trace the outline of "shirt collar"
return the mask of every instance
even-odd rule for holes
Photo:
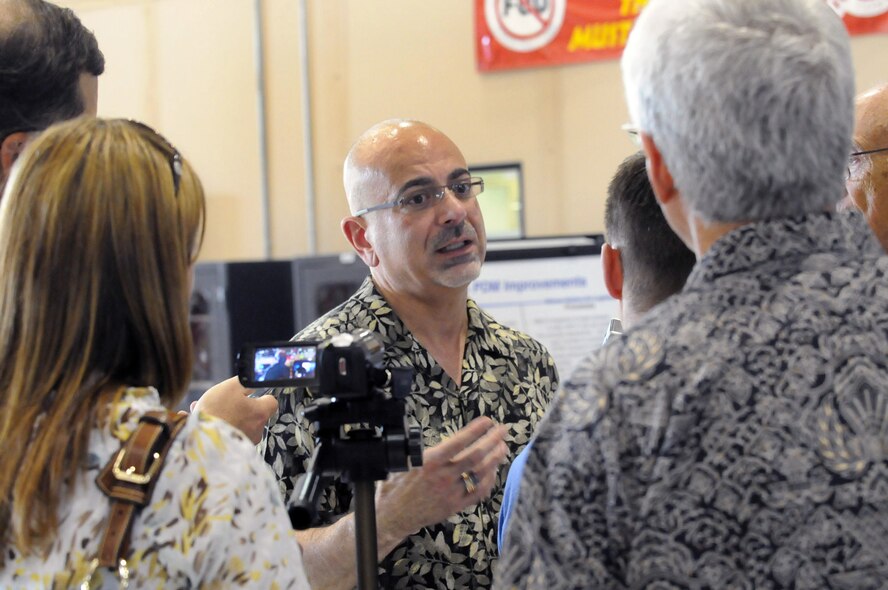
[[[467,341],[471,341],[477,337],[488,332],[488,324],[495,323],[472,299],[467,299],[466,305],[468,317]],[[375,286],[371,277],[368,276],[359,288],[353,297],[371,309],[375,309],[382,305],[389,306],[388,302]],[[387,350],[393,345],[398,346],[398,341],[403,341],[407,335],[415,347],[420,345],[415,340],[393,308],[389,317],[393,322],[384,339],[384,345]]]
[[[715,242],[694,267],[687,281],[685,290],[693,290],[728,274],[745,271],[766,263],[793,258],[803,258],[818,253],[829,253],[843,257],[880,256],[884,253],[861,214],[854,212],[836,213],[827,212],[804,215],[797,217],[750,223],[728,233]]]
[[[153,387],[127,387],[120,392],[111,403],[109,408],[108,421],[113,436],[121,440],[127,440],[136,427],[142,415],[149,411],[163,409],[158,391]]]

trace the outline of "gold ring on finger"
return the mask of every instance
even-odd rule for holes
[[[476,476],[472,470],[461,472],[461,476],[467,495],[471,495],[475,493],[479,482]]]

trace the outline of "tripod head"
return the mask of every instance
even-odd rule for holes
[[[345,483],[372,482],[386,479],[389,473],[403,471],[422,464],[422,441],[420,428],[408,426],[405,414],[405,399],[409,395],[413,376],[412,368],[382,368],[382,347],[376,335],[367,330],[353,335],[338,335],[318,348],[323,351],[318,372],[321,397],[305,409],[304,414],[315,428],[317,443],[309,465],[296,487],[289,512],[293,528],[302,529],[312,526],[317,516],[317,505],[325,479],[337,477]],[[385,386],[391,389],[390,395],[385,392]]]

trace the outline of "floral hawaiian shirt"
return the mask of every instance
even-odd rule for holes
[[[888,262],[861,216],[823,214],[744,225],[719,239],[695,266],[682,292],[654,309],[632,330],[582,363],[556,397],[534,440],[495,581],[495,588],[642,588],[671,589],[737,588],[852,589],[888,588]]]
[[[196,412],[176,437],[165,460],[149,504],[134,521],[128,563],[130,588],[245,588],[308,589],[299,548],[271,474],[246,437],[225,422]],[[135,429],[141,416],[147,411],[163,410],[158,394],[153,388],[130,388],[111,408],[109,422],[91,433],[88,461],[72,489],[62,494],[59,531],[48,555],[20,556],[12,545],[0,574],[0,588],[79,588],[96,556],[106,528],[110,502],[94,482],[97,474]],[[90,588],[118,588],[117,574],[100,569],[91,576]]]
[[[431,447],[483,414],[508,427],[506,438],[511,458],[525,446],[557,386],[557,374],[553,359],[541,344],[522,333],[500,325],[469,299],[467,303],[468,330],[462,369],[462,382],[459,387],[413,337],[368,278],[355,294],[342,305],[323,316],[297,335],[297,340],[322,340],[335,334],[367,329],[379,334],[385,344],[384,363],[385,367],[410,367],[415,370],[412,391],[407,400],[407,414],[411,423],[421,427],[424,446]],[[500,470],[492,497],[442,523],[419,530],[381,561],[379,571],[380,588],[489,588],[497,552],[496,527],[506,470]],[[316,395],[310,389],[301,388],[276,392],[281,407],[262,442],[265,458],[279,478],[280,490],[288,499],[316,444],[312,433],[301,411]],[[329,523],[350,510],[352,495],[347,485],[337,481],[328,488],[321,502],[323,523]]]

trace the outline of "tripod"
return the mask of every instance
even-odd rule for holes
[[[393,395],[389,398],[379,389],[371,388],[364,397],[324,397],[305,409],[305,415],[317,428],[317,443],[306,472],[300,480],[289,513],[295,529],[307,529],[316,519],[318,501],[326,478],[336,477],[352,486],[355,496],[355,531],[357,559],[357,589],[377,589],[377,544],[374,494],[376,481],[385,480],[390,472],[404,471],[422,464],[422,442],[419,428],[406,426],[404,399],[411,389],[412,369],[394,369],[387,372],[387,382],[392,384]]]

